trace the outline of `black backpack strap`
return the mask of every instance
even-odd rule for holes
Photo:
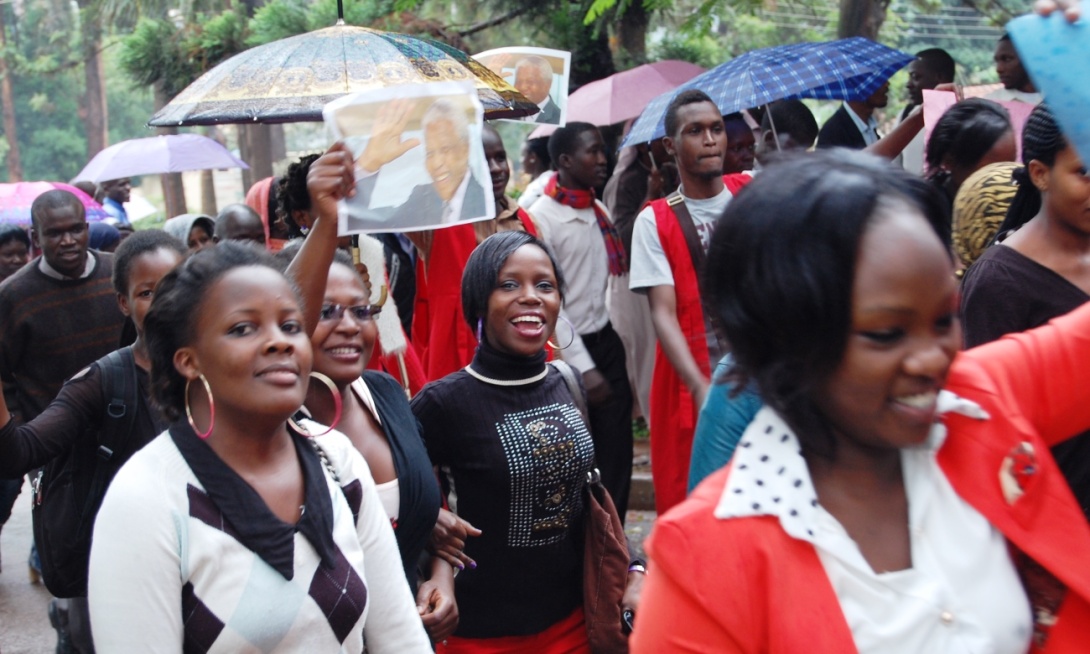
[[[709,312],[703,301],[706,295],[703,289],[704,270],[706,262],[706,253],[701,243],[694,221],[680,192],[676,191],[666,198],[667,204],[676,217],[687,246],[696,275],[704,315],[708,317],[718,345],[719,355],[728,352],[730,348],[727,340],[717,319],[714,312]],[[712,361],[713,369],[716,361]]]
[[[116,461],[127,442],[131,439],[139,404],[137,377],[132,347],[125,347],[110,353],[98,361],[101,385],[106,405],[98,436],[98,445],[91,485],[81,517],[81,524],[90,525],[107,488],[117,469]]]

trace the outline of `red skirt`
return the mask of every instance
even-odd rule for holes
[[[590,654],[583,609],[580,607],[568,617],[562,620],[543,631],[533,635],[490,638],[467,638],[451,637],[436,647],[437,654]]]

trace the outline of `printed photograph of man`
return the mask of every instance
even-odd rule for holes
[[[550,95],[554,72],[549,62],[543,57],[532,55],[522,59],[515,65],[514,87],[532,102],[538,105],[540,112],[524,118],[525,122],[543,123],[556,125],[560,123],[561,112],[560,108]]]

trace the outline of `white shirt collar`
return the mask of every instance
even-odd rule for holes
[[[74,279],[61,273],[51,266],[46,260],[43,255],[39,262],[39,268],[42,273],[55,279],[64,280]],[[88,248],[84,271],[76,279],[83,279],[89,277],[94,271],[96,264],[96,258]]]
[[[877,130],[877,122],[872,114],[865,122],[851,107],[848,103],[844,103],[844,107],[858,129],[863,135],[877,137],[876,128]]]
[[[462,221],[462,208],[471,175],[468,169],[456,191],[449,202],[444,204],[449,205],[451,210],[447,220],[444,223],[449,224],[456,223]]]
[[[731,473],[714,512],[717,519],[726,519],[769,515],[778,518],[785,532],[796,539],[813,542],[818,529],[820,515],[818,499],[797,437],[784,420],[770,407],[765,406],[759,411],[743,434],[733,456]],[[937,401],[938,415],[954,412],[978,419],[988,419],[988,414],[977,404],[947,391],[940,391]],[[934,450],[939,449],[946,437],[945,425],[936,419],[925,443],[918,447]]]

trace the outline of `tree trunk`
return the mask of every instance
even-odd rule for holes
[[[18,182],[23,180],[23,176],[18,139],[16,115],[13,97],[11,76],[9,72],[6,50],[6,26],[4,20],[4,8],[0,6],[0,103],[2,103],[4,132],[8,145],[7,160],[8,182]]]
[[[262,124],[239,125],[239,141],[240,157],[251,167],[242,171],[244,190],[248,190],[254,183],[272,175],[271,134],[271,126]]]
[[[214,175],[212,170],[203,170],[201,173],[201,212],[207,215],[215,217],[218,212],[214,183]],[[216,135],[216,131],[214,127],[203,127],[202,131],[204,135],[209,138],[215,139]]]
[[[182,175],[177,173],[159,175],[162,186],[165,217],[170,218],[187,212]],[[165,93],[161,84],[155,84],[154,89],[154,97],[155,111],[159,110],[168,103],[170,99]],[[178,134],[177,127],[160,127],[156,129],[156,134],[161,135]]]
[[[580,20],[575,23],[577,31],[571,35],[572,52],[571,72],[568,93],[573,92],[587,83],[608,77],[616,72],[609,44],[607,30],[601,29],[596,35],[594,26],[584,26]]]
[[[623,59],[623,63],[630,67],[643,64],[647,62],[646,45],[646,34],[649,21],[649,16],[642,0],[632,0],[620,18],[617,30],[618,40]]]
[[[105,81],[102,70],[101,41],[102,30],[87,0],[82,0],[78,3],[81,9],[82,55],[84,66],[85,90],[80,114],[83,120],[87,143],[87,161],[109,145],[108,128],[108,112],[105,89]]]
[[[884,21],[890,0],[840,0],[840,11],[838,27],[838,38],[845,38],[855,36],[861,36],[877,41],[879,31]]]

